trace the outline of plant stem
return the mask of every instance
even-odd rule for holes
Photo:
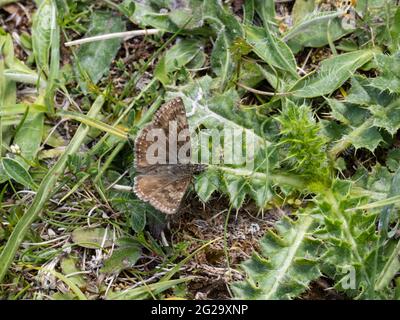
[[[68,47],[70,46],[82,44],[99,41],[107,40],[117,38],[123,38],[125,39],[137,36],[143,36],[157,34],[161,32],[161,30],[157,29],[146,29],[144,30],[135,30],[123,32],[119,32],[100,35],[81,39],[68,42],[64,43],[64,45]]]

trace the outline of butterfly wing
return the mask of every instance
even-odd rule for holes
[[[184,104],[181,98],[176,98],[165,104],[157,111],[152,122],[143,129],[138,135],[135,142],[135,166],[138,171],[144,171],[146,168],[151,166],[146,158],[146,153],[148,149],[155,141],[148,141],[147,136],[152,129],[161,129],[164,133],[167,140],[166,147],[160,144],[160,148],[165,148],[164,150],[167,157],[167,164],[172,163],[169,157],[169,146],[174,142],[178,151],[181,147],[188,143],[190,145],[190,140],[188,126]],[[174,130],[170,131],[170,125],[172,124],[176,126],[176,131]],[[181,139],[183,135],[185,139]],[[179,164],[179,157],[177,161]],[[190,152],[190,147],[188,151]]]
[[[157,209],[167,214],[174,214],[179,208],[183,198],[191,181],[191,175],[185,175],[179,176],[166,174],[162,175],[140,175],[135,177],[134,191],[141,200],[149,203]]]
[[[191,181],[192,173],[184,170],[172,170],[180,164],[187,164],[187,158],[182,161],[177,153],[176,155],[176,162],[172,161],[169,152],[171,143],[175,145],[177,151],[184,147],[190,152],[190,140],[188,126],[185,109],[182,99],[178,98],[163,105],[154,116],[153,121],[149,124],[139,133],[135,142],[135,169],[142,174],[135,177],[134,191],[141,200],[148,202],[157,209],[167,214],[172,214],[177,211]],[[165,152],[166,156],[166,163],[150,164],[147,158],[147,152],[149,148],[154,142],[146,136],[154,129],[161,129],[167,139],[165,146],[159,145],[159,151]],[[171,131],[171,122],[175,129]]]

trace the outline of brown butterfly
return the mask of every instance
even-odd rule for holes
[[[167,214],[173,214],[177,212],[184,196],[191,182],[194,173],[200,172],[204,170],[204,165],[194,164],[190,163],[191,153],[190,139],[185,109],[184,104],[181,98],[177,98],[161,106],[155,115],[153,121],[141,130],[136,139],[135,144],[135,167],[138,174],[135,178],[134,185],[134,193],[142,200],[149,203],[157,209]],[[156,142],[157,148],[153,148]]]

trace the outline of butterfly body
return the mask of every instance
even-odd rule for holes
[[[194,164],[190,162],[191,153],[189,132],[185,109],[183,102],[179,97],[162,106],[156,114],[153,121],[141,130],[135,141],[135,167],[138,174],[135,178],[134,191],[140,199],[151,204],[157,209],[167,214],[172,214],[178,211],[183,198],[192,180],[193,174],[201,172],[205,169],[205,165]],[[153,150],[153,146],[158,141],[157,148]],[[160,135],[157,139],[153,139],[155,135]]]

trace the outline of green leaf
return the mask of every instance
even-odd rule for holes
[[[78,273],[82,270],[79,270],[76,266],[77,261],[78,263],[78,259],[72,256],[70,256],[63,258],[60,262],[60,266],[62,270],[62,273],[70,279],[76,286],[80,288],[84,288],[87,284],[82,274]]]
[[[399,259],[400,253],[400,241],[397,241],[397,245],[389,252],[384,252],[385,257],[387,257],[387,263],[382,267],[381,271],[376,280],[374,289],[377,291],[381,291],[389,288],[390,284],[395,278],[398,273],[400,269],[400,263]]]
[[[138,232],[138,233],[143,231],[146,225],[146,212],[148,208],[147,206],[141,208],[141,207],[142,206],[138,205],[134,208],[136,209],[131,214],[131,221],[130,219],[132,229],[136,232]]]
[[[119,6],[118,4],[119,10],[125,14],[125,16],[129,18],[130,17],[134,14],[136,7],[135,2],[132,0],[124,0]]]
[[[101,272],[108,273],[118,273],[126,269],[132,268],[136,263],[140,257],[141,257],[142,253],[141,249],[137,243],[129,239],[120,239],[119,242],[121,246],[112,253],[111,257],[106,260],[104,266],[101,270]]]
[[[378,68],[381,72],[381,75],[375,78],[371,79],[371,85],[383,91],[387,90],[391,93],[400,93],[400,51],[399,51],[390,56],[383,54],[376,55],[375,62]]]
[[[228,193],[230,200],[231,203],[234,208],[240,208],[242,205],[245,199],[247,192],[247,183],[245,178],[235,175],[226,173],[224,176],[225,187]]]
[[[204,3],[204,17],[210,24],[217,35],[211,56],[211,65],[214,73],[221,78],[222,87],[224,87],[230,79],[235,66],[230,50],[234,42],[238,38],[243,37],[243,30],[241,25],[237,20],[232,13],[227,10],[216,0],[211,0]]]
[[[360,76],[352,77],[351,86],[348,96],[344,100],[330,99],[326,99],[332,110],[331,115],[341,123],[342,136],[335,139],[338,140],[330,151],[332,155],[336,155],[351,145],[357,148],[365,148],[373,152],[382,141],[386,131],[391,135],[395,134],[400,127],[400,116],[398,108],[399,98],[395,95],[391,94],[387,91],[383,92],[371,85],[371,79],[365,78]]]
[[[315,0],[296,0],[294,4],[292,13],[293,17],[293,23],[294,25],[298,25],[301,21],[305,19],[314,11],[315,7]]]
[[[137,0],[135,3],[136,8],[132,18],[137,24],[146,26],[148,25],[153,27],[159,29],[174,33],[184,26],[186,30],[191,30],[196,29],[202,26],[204,22],[203,18],[204,8],[204,4],[201,0],[175,1],[160,2],[147,0],[139,2]]]
[[[211,63],[212,69],[216,75],[222,78],[222,83],[225,84],[229,78],[232,73],[234,69],[233,61],[229,51],[230,43],[229,39],[223,29],[221,29],[215,42],[212,53],[211,58]]]
[[[2,58],[0,58],[0,113],[3,113],[6,109],[16,104],[16,84],[13,80],[7,79],[5,75],[5,71],[13,64],[15,59],[14,54],[14,50],[13,43],[12,39],[10,35],[6,34],[7,35],[0,35],[0,54]],[[0,117],[0,157],[4,155],[5,151],[4,146],[8,146],[11,141],[14,130],[10,127],[4,125],[3,114]],[[0,181],[4,181],[6,177],[0,173]]]
[[[179,42],[168,50],[164,57],[160,60],[154,72],[155,77],[161,81],[165,85],[171,83],[170,73],[179,69],[188,64],[200,53],[202,49],[202,45],[201,41],[197,40],[186,40],[186,39]]]
[[[52,44],[51,42],[52,38],[52,34],[57,27],[57,8],[53,0],[43,0],[37,10],[33,18],[32,27],[32,42],[33,52],[37,66],[41,71],[45,72],[46,75],[48,75],[50,71],[50,48]]]
[[[2,158],[1,163],[5,173],[6,173],[9,178],[26,187],[28,187],[32,189],[32,190],[36,190],[37,186],[30,175],[28,171],[17,161],[13,159],[9,158]]]
[[[111,247],[114,241],[112,232],[107,229],[103,228],[81,228],[75,229],[72,233],[72,241],[76,244],[82,247],[91,249],[95,249]]]
[[[196,178],[195,189],[197,194],[201,200],[201,201],[206,202],[210,199],[213,193],[219,189],[220,185],[220,179],[219,174],[217,170],[209,169]]]
[[[28,119],[24,122],[22,126],[18,131],[14,138],[14,144],[20,147],[22,157],[28,161],[33,161],[35,160],[41,144],[43,136],[44,124],[44,114],[40,113],[34,114],[30,116],[28,113]],[[29,168],[29,164],[24,161],[19,161],[23,167],[27,169]]]
[[[313,12],[302,17],[302,19],[296,18],[297,22],[282,39],[292,48],[297,51],[302,47],[323,47],[329,43],[328,32],[333,42],[354,31],[352,30],[347,30],[342,27],[340,17],[343,14],[339,12]]]
[[[281,136],[279,146],[284,160],[281,163],[282,168],[287,168],[287,170],[294,172],[308,179],[310,184],[311,180],[322,184],[328,179],[329,173],[329,168],[327,156],[325,149],[326,141],[322,135],[320,126],[313,117],[311,108],[306,105],[299,106],[291,101],[287,100],[286,104],[277,119],[281,126]]]
[[[148,215],[152,215],[155,209],[146,203],[139,200],[135,197],[133,193],[124,192],[120,192],[115,190],[110,190],[107,194],[107,198],[108,198],[113,208],[126,216],[130,223],[130,225],[135,232],[139,233],[143,231],[146,225],[148,219]],[[128,181],[123,180],[121,183],[126,182],[128,185]],[[112,181],[115,181],[115,177]]]
[[[369,109],[374,117],[374,121],[373,123],[376,127],[380,127],[384,128],[392,135],[396,134],[396,133],[400,127],[400,99],[396,99],[391,105],[385,106],[375,105],[371,105]]]
[[[263,21],[264,26],[267,28],[269,24],[275,20],[276,13],[275,8],[275,2],[272,0],[266,0],[264,1],[255,1],[255,5],[256,11]]]
[[[108,40],[99,41],[81,45],[76,54],[76,59],[74,60],[75,70],[79,78],[80,87],[86,92],[88,88],[88,82],[85,80],[89,80],[89,83],[96,84],[105,74],[109,72],[109,68],[120,47],[120,39],[110,39]],[[97,11],[92,14],[91,21],[88,32],[84,35],[87,37],[116,32],[121,32],[125,31],[125,22],[119,17],[107,12],[101,12]]]
[[[254,0],[249,0],[244,2],[243,7],[244,14],[243,15],[243,23],[246,24],[252,24],[254,17],[255,5]]]
[[[328,275],[336,280],[336,290],[345,291],[349,296],[354,297],[368,299],[377,299],[382,298],[391,292],[375,291],[375,283],[379,271],[381,271],[389,256],[385,254],[379,255],[377,250],[381,245],[376,230],[377,211],[371,210],[364,212],[360,210],[345,210],[358,206],[363,203],[369,198],[365,197],[355,196],[351,194],[352,186],[351,182],[335,180],[330,189],[316,198],[323,220],[324,228],[319,231],[319,236],[328,248],[323,260],[324,265],[324,270]]]
[[[400,8],[397,8],[391,24],[390,30],[391,40],[391,51],[394,52],[400,50]]]
[[[16,86],[14,81],[11,81],[4,76],[4,71],[12,66],[13,66],[15,57],[14,56],[14,51],[13,44],[11,36],[7,34],[8,35],[0,35],[0,52],[2,56],[2,59],[0,59],[0,90],[1,112],[5,108],[16,103]]]
[[[334,56],[323,61],[320,66],[318,72],[309,74],[301,79],[292,87],[290,91],[294,96],[304,98],[309,98],[321,96],[331,93],[342,85],[355,73],[357,69],[361,67],[372,59],[376,52],[375,50],[360,50],[335,56]]]
[[[365,148],[373,152],[377,147],[383,140],[382,136],[379,132],[375,127],[361,126],[359,130],[355,130],[346,137],[356,149]]]
[[[284,42],[273,35],[269,29],[266,31],[260,28],[248,26],[245,26],[246,35],[246,39],[249,44],[253,47],[253,51],[262,59],[267,63],[272,66],[288,72],[296,80],[298,77],[296,69],[297,67],[295,59],[293,54],[289,48]]]
[[[279,221],[276,225],[276,233],[269,230],[260,242],[261,254],[254,253],[251,259],[246,261],[241,265],[246,272],[247,276],[246,281],[237,282],[232,285],[232,289],[236,298],[254,300],[274,300],[291,299],[298,296],[307,289],[310,282],[321,276],[318,265],[320,241],[314,238],[313,234],[315,225],[312,217],[306,215],[298,217],[298,221],[294,222],[286,217]]]

